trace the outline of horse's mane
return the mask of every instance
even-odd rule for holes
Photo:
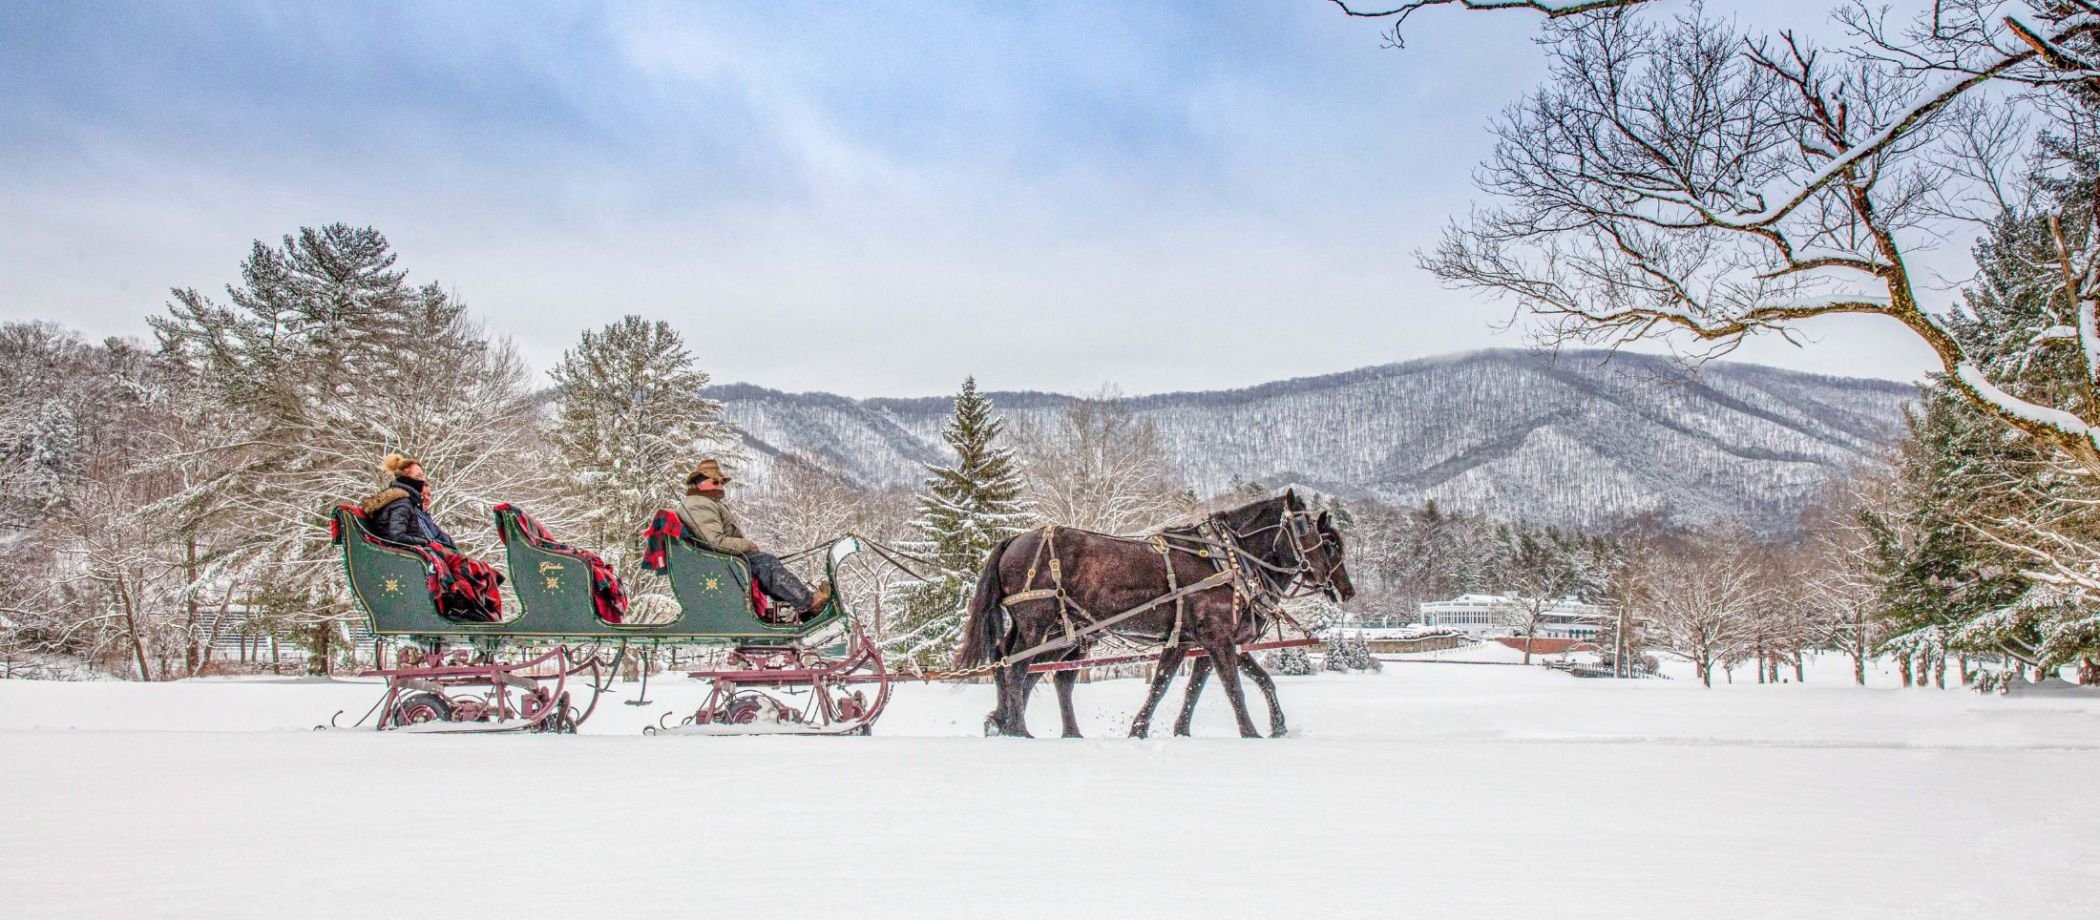
[[[1296,495],[1294,490],[1286,490],[1284,493],[1255,501],[1237,507],[1215,512],[1215,516],[1232,528],[1237,529],[1258,521],[1273,513],[1304,510],[1303,502]]]

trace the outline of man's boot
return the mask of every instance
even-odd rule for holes
[[[819,615],[829,603],[833,595],[833,585],[831,581],[825,579],[812,594],[807,608],[802,613],[802,619],[807,620],[812,619]]]

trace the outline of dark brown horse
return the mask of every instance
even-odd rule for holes
[[[1068,635],[1073,641],[997,667],[998,706],[986,721],[987,733],[1026,736],[1025,705],[1039,675],[1027,673],[1032,662],[1084,659],[1093,642],[1112,634],[1134,643],[1162,645],[1160,665],[1143,708],[1130,727],[1134,738],[1147,735],[1151,716],[1181,660],[1193,646],[1208,654],[1198,663],[1217,670],[1244,737],[1259,737],[1247,710],[1238,676],[1243,667],[1263,692],[1270,709],[1272,735],[1283,735],[1286,729],[1270,675],[1238,651],[1271,624],[1277,602],[1295,590],[1317,590],[1340,602],[1355,594],[1344,567],[1342,539],[1327,514],[1312,515],[1293,491],[1210,516],[1198,525],[1170,529],[1151,539],[1130,539],[1056,527],[1022,533],[999,544],[990,553],[970,605],[960,660],[963,668],[990,664]],[[1088,627],[1224,572],[1222,581],[1089,634]],[[1056,680],[1065,737],[1079,737],[1071,696],[1078,672],[1059,671]],[[1193,681],[1176,731],[1182,734],[1202,684]]]

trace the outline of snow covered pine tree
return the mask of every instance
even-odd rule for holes
[[[667,323],[630,315],[600,329],[587,332],[549,373],[557,388],[555,424],[550,439],[561,460],[562,514],[549,518],[576,522],[575,541],[604,555],[628,585],[654,584],[639,578],[640,532],[653,512],[676,502],[683,477],[702,456],[739,457],[735,430],[720,418],[723,405],[699,394],[710,378],[697,368],[680,335]]]
[[[947,662],[959,644],[964,610],[978,571],[993,545],[1030,525],[1023,483],[1010,450],[995,445],[1004,426],[972,378],[966,379],[942,438],[957,457],[952,467],[931,467],[920,500],[920,511],[912,526],[920,538],[903,544],[903,550],[938,566],[928,581],[903,584],[894,589],[898,618],[888,626],[885,650],[908,657],[921,666]]]

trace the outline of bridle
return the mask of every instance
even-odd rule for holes
[[[1340,553],[1329,551],[1322,554],[1323,561],[1317,565],[1311,559],[1311,551],[1329,549],[1327,538],[1320,532],[1315,512],[1286,507],[1276,523],[1244,531],[1236,530],[1217,513],[1210,520],[1227,538],[1228,549],[1242,561],[1274,574],[1283,587],[1272,587],[1266,578],[1260,580],[1260,586],[1277,600],[1321,594],[1339,602],[1340,589],[1335,585],[1335,574],[1342,564]],[[1268,551],[1273,555],[1282,544],[1290,546],[1292,561],[1288,566],[1279,566],[1244,548],[1247,541],[1273,531]]]

